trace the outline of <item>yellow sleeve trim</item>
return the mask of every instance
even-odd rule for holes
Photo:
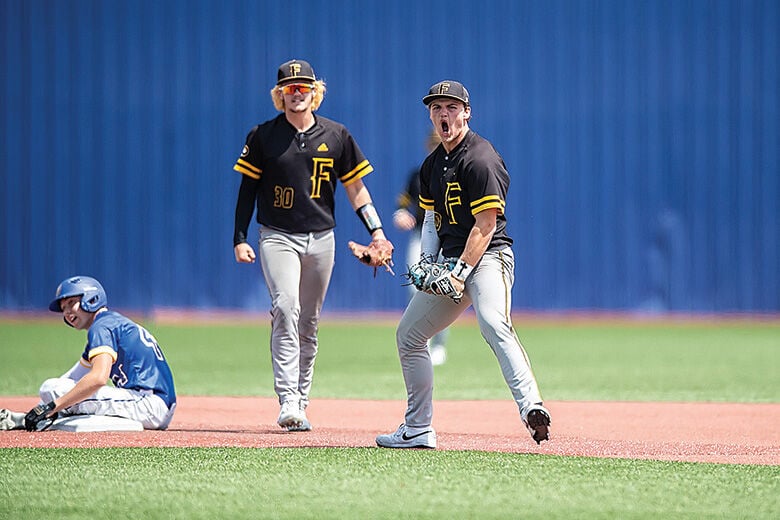
[[[247,161],[239,158],[237,161],[237,165],[240,165],[257,174],[263,173],[262,172],[262,170],[256,167]]]
[[[475,201],[471,202],[470,206],[472,215],[479,213],[488,209],[497,209],[500,214],[504,214],[505,202],[498,197],[499,196],[491,195]]]
[[[422,209],[427,210],[434,210],[434,200],[432,199],[426,199],[421,196],[419,198],[419,205]]]
[[[373,167],[369,164],[368,160],[365,160],[360,163],[352,170],[344,175],[339,178],[345,187],[355,182],[373,171]]]
[[[115,363],[117,359],[117,354],[111,347],[107,346],[100,346],[94,348],[90,350],[88,356],[91,361],[96,355],[102,354],[109,354],[112,358]]]
[[[263,171],[250,163],[244,160],[239,158],[234,166],[234,170],[238,172],[246,175],[254,179],[259,179]]]
[[[406,208],[410,205],[411,201],[412,203],[410,194],[409,194],[405,192],[399,194],[396,201],[398,208]]]

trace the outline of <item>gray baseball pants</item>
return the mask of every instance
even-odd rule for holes
[[[401,319],[396,332],[396,340],[407,393],[408,404],[404,422],[410,428],[428,428],[432,423],[433,368],[426,342],[432,337],[455,321],[471,304],[474,308],[482,336],[487,342],[498,360],[501,371],[521,414],[534,403],[543,402],[527,356],[511,324],[511,290],[514,279],[514,257],[510,247],[499,251],[487,251],[465,282],[465,294],[460,304],[454,303],[450,298],[418,292],[412,298]]]
[[[307,405],[311,388],[318,345],[317,333],[320,314],[334,265],[335,239],[333,230],[301,234],[287,233],[263,226],[260,231],[259,255],[265,280],[271,299],[272,328],[270,342],[274,380],[274,388],[280,403],[300,400],[303,407]]]
[[[421,239],[419,230],[415,229],[411,231],[412,235],[409,239],[407,248],[406,263],[410,266],[420,261],[421,249]],[[449,334],[449,330],[445,328],[433,336],[430,341],[430,346],[438,346],[445,347]],[[407,286],[410,293],[410,297],[413,297],[419,291],[411,284]]]

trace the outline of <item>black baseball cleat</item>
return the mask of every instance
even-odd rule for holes
[[[549,428],[551,423],[551,419],[548,411],[540,405],[537,405],[528,412],[524,421],[525,424],[533,439],[538,444],[545,440],[549,441]]]

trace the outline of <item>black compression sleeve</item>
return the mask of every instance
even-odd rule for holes
[[[247,242],[247,232],[253,213],[254,215],[256,194],[259,181],[242,174],[242,181],[239,190],[235,213],[234,233],[233,244],[234,246],[238,244]]]

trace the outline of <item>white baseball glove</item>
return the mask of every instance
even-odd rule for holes
[[[455,280],[452,276],[452,266],[449,264],[433,262],[423,260],[408,267],[408,272],[403,276],[410,280],[407,285],[412,285],[419,290],[426,293],[449,297],[456,303],[460,303],[463,297],[462,286],[462,282]],[[455,285],[460,285],[460,288]]]

